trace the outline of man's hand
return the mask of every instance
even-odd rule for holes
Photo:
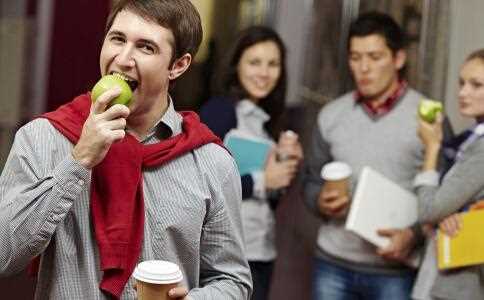
[[[377,231],[378,235],[388,238],[390,242],[388,246],[384,248],[377,248],[377,254],[381,256],[386,259],[391,260],[398,261],[403,263],[407,260],[415,245],[415,241],[413,232],[409,227],[404,229],[381,229]]]
[[[178,287],[173,288],[168,291],[168,295],[169,299],[188,300],[189,300],[188,295],[188,290],[186,287],[180,286],[176,286]],[[137,292],[137,283],[135,282],[133,286],[133,287]]]
[[[188,296],[187,298],[188,293],[188,289],[186,287],[178,286],[180,287],[176,287],[170,290],[169,289],[168,295],[170,299],[189,300]]]
[[[348,196],[344,195],[339,195],[339,192],[336,190],[328,190],[324,184],[319,195],[318,202],[318,206],[320,213],[324,216],[335,218],[341,218],[345,216],[348,211],[350,202]]]
[[[107,153],[111,145],[116,141],[123,139],[125,135],[126,119],[130,112],[126,106],[118,104],[112,106],[106,109],[109,103],[120,94],[120,90],[116,88],[107,91],[98,97],[97,101],[91,104],[90,113],[83,126],[80,138],[78,142],[73,149],[72,154],[74,158],[82,165],[88,169],[91,169],[102,161]]]

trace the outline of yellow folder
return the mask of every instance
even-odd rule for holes
[[[461,228],[455,237],[451,238],[440,231],[439,230],[437,240],[438,246],[438,265],[439,269],[446,269],[473,265],[482,264],[484,263],[484,210],[473,210],[466,213],[462,214],[462,226]]]

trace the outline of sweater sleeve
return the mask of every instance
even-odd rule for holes
[[[241,175],[242,193],[242,197],[243,201],[245,199],[252,198],[253,194],[254,185],[254,181],[251,174],[247,174],[242,176]]]
[[[305,161],[303,180],[304,194],[304,200],[306,204],[315,215],[321,218],[318,208],[317,203],[319,195],[323,182],[320,176],[321,169],[324,164],[332,160],[329,144],[324,139],[320,129],[317,125],[312,133],[311,145],[308,157]]]
[[[200,118],[219,138],[223,140],[226,134],[232,129],[237,127],[237,122],[235,108],[233,104],[230,99],[219,98],[215,98],[208,101],[205,105],[201,107],[200,112]]]
[[[463,153],[461,158],[456,162],[443,179],[440,187],[436,188],[435,186],[423,185],[417,187],[417,194],[420,202],[419,219],[423,222],[430,222],[434,223],[438,222],[447,216],[457,211],[477,198],[483,195],[484,191],[484,182],[482,174],[484,166],[484,139],[480,138],[467,148]]]

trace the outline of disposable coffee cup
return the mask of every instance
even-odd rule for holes
[[[157,260],[152,260],[148,261],[145,261],[138,264],[134,271],[133,276],[137,280],[136,287],[138,296],[137,300],[166,300],[170,299],[168,296],[168,291],[178,285],[182,281],[183,277],[182,273],[178,265],[167,261]]]
[[[349,196],[350,178],[352,172],[351,167],[346,163],[336,161],[338,162],[332,162],[324,165],[321,171],[321,176],[325,181],[325,186],[326,190],[337,190],[339,193],[339,195],[343,195]]]

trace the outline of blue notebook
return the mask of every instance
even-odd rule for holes
[[[272,146],[272,144],[263,140],[255,139],[236,134],[230,133],[226,137],[224,143],[231,153],[237,165],[240,175],[245,175],[255,171],[263,170],[265,165],[268,154]]]

